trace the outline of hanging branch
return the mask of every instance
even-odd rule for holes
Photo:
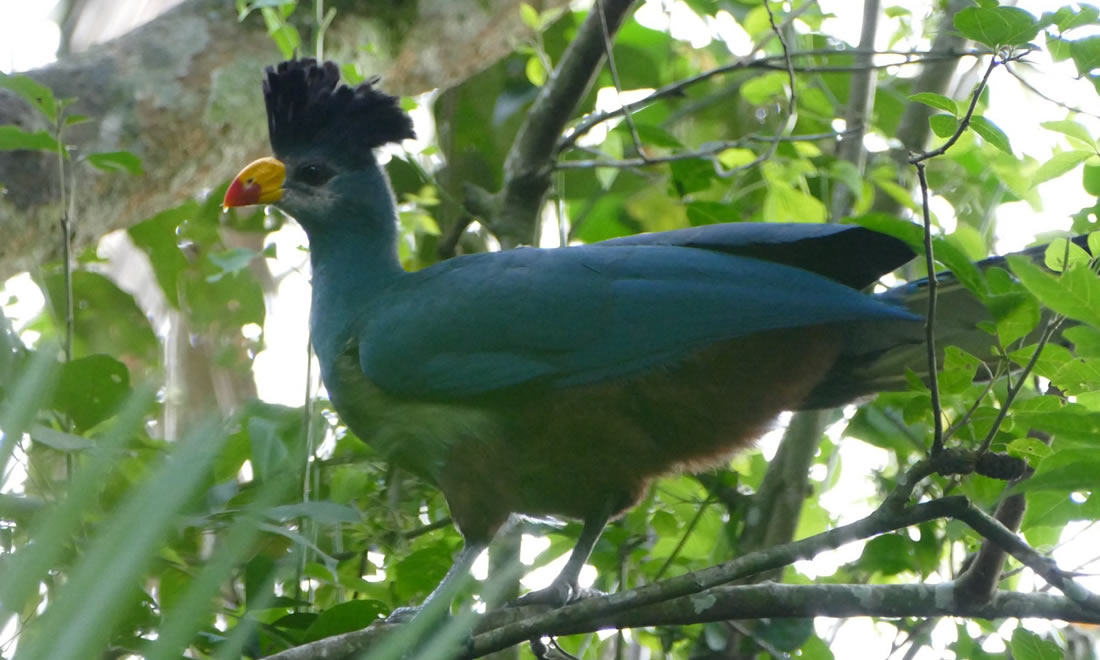
[[[604,34],[614,35],[627,16],[634,0],[603,0],[593,8],[566,50],[553,74],[540,90],[521,127],[504,162],[502,188],[494,201],[494,211],[489,219],[489,226],[507,248],[533,240],[540,209],[550,185],[558,138],[597,74],[604,55]]]
[[[937,353],[934,332],[935,326],[938,285],[933,247],[928,185],[925,170],[925,161],[944,154],[950,147],[954,145],[969,126],[979,100],[993,71],[999,63],[997,57],[992,57],[981,80],[972,94],[969,106],[957,125],[956,130],[939,148],[909,157],[909,163],[916,167],[922,198],[922,212],[924,232],[924,244],[926,272],[928,273],[928,302],[926,311],[925,334],[929,373],[929,385],[934,423],[934,433],[931,452],[934,456],[944,450],[944,438],[943,415],[938,383],[938,368]]]

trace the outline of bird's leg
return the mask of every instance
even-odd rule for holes
[[[474,542],[466,541],[450,568],[441,581],[425,599],[420,606],[399,607],[393,610],[385,621],[392,623],[401,623],[409,621],[415,616],[422,613],[435,618],[432,613],[438,609],[441,616],[445,616],[450,611],[450,606],[463,583],[467,577],[474,562],[480,554],[488,545],[483,542]]]
[[[589,558],[594,547],[611,516],[611,504],[609,503],[597,513],[589,516],[584,521],[581,533],[566,564],[551,584],[547,587],[524,595],[512,602],[508,606],[548,605],[560,607],[582,597],[578,583],[579,573]]]

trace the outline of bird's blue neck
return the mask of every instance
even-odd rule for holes
[[[353,228],[316,230],[309,232],[309,237],[315,299],[319,291],[322,296],[341,299],[351,297],[360,300],[370,297],[404,273],[397,256],[395,227],[388,231],[366,234]]]
[[[397,229],[396,213],[391,200],[387,199],[389,203],[357,204],[355,208],[341,209],[341,216],[348,219],[343,222],[329,222],[320,226],[316,223],[303,224],[309,237],[312,269],[312,298],[311,325],[315,348],[322,361],[336,357],[350,336],[355,334],[375,296],[405,274],[398,258],[396,245]]]

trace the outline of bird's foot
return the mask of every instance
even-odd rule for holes
[[[387,623],[396,624],[407,623],[413,619],[420,611],[422,607],[416,606],[403,606],[393,609],[384,621]]]
[[[508,603],[506,607],[518,607],[539,605],[557,608],[587,598],[604,595],[603,592],[593,589],[585,589],[573,584],[563,581],[553,583],[549,586],[539,590],[528,593]]]

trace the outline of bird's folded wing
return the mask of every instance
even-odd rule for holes
[[[844,321],[917,318],[907,312],[819,275],[781,264],[700,249],[669,246],[592,246],[555,250],[525,249],[469,257],[447,262],[406,279],[371,303],[360,337],[360,361],[367,378],[387,391],[404,396],[450,398],[469,396],[534,382],[557,388],[602,381],[677,362],[694,351],[715,342],[770,330]]]
[[[658,245],[690,247],[761,259],[789,265],[820,274],[852,287],[861,289],[869,285],[886,273],[894,270],[912,259],[915,253],[908,244],[896,237],[855,225],[793,223],[742,222],[707,225],[653,233],[646,233],[612,239],[595,244],[599,246]]]

